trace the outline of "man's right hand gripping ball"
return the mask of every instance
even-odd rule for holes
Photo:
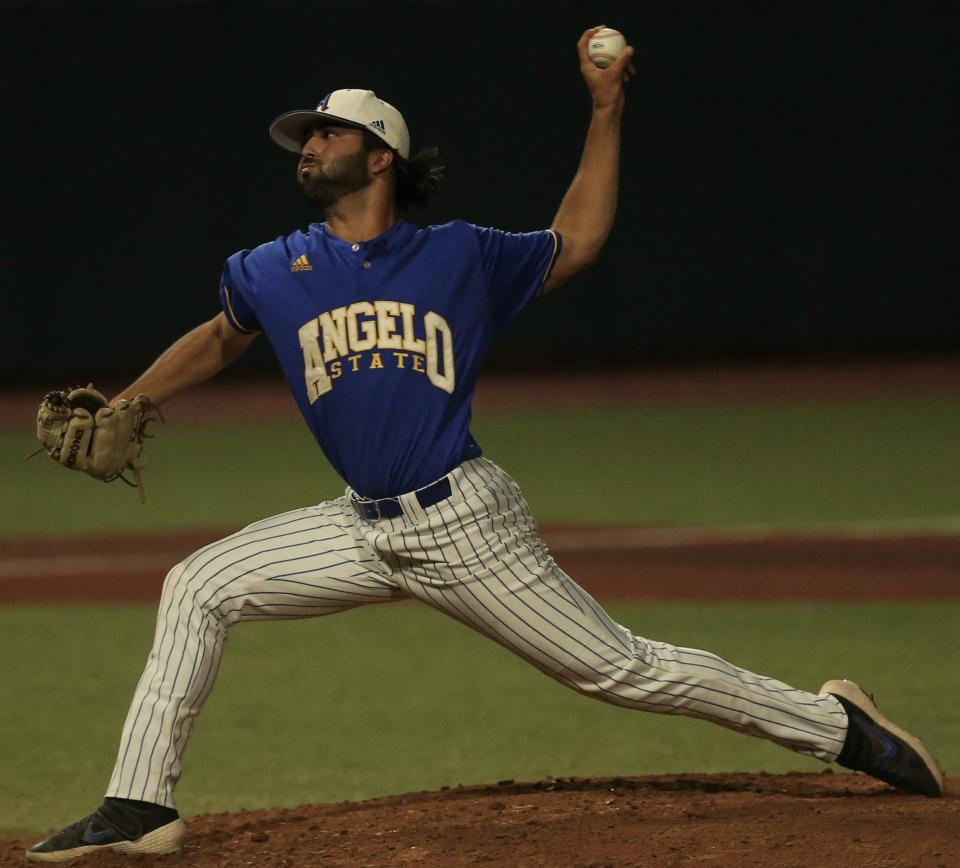
[[[42,400],[37,417],[37,436],[43,448],[51,458],[67,468],[83,471],[94,478],[108,482],[121,477],[126,469],[132,472],[143,497],[137,461],[143,449],[146,424],[156,418],[152,413],[156,408],[145,395],[138,395],[131,401],[120,399],[110,402],[92,384],[85,388],[49,392]]]

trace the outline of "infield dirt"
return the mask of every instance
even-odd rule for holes
[[[190,817],[191,835],[181,853],[167,857],[129,857],[99,853],[79,863],[103,866],[158,865],[224,868],[249,865],[306,868],[313,866],[461,866],[482,864],[502,866],[569,866],[575,868],[706,865],[745,868],[804,868],[832,863],[854,868],[870,866],[960,866],[960,798],[953,796],[938,800],[899,794],[863,776],[825,774],[817,775],[689,775],[618,779],[551,779],[529,783],[502,782],[495,786],[463,787],[350,803]],[[0,844],[0,865],[21,865],[24,841]]]

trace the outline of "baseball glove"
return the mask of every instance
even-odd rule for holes
[[[84,388],[49,392],[40,404],[37,417],[37,437],[42,445],[40,450],[65,467],[82,471],[95,478],[108,482],[119,479],[138,488],[142,502],[145,495],[139,471],[143,465],[136,463],[142,452],[148,423],[161,417],[157,409],[145,395],[138,395],[131,401],[120,399],[110,402],[91,384]],[[135,482],[128,481],[123,474],[129,469]]]

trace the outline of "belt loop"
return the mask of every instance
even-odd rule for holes
[[[398,499],[406,516],[418,523],[425,521],[427,517],[426,513],[418,500],[416,492],[409,492],[399,496]]]

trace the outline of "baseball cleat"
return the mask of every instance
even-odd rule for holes
[[[186,827],[175,810],[156,805],[134,806],[122,800],[107,798],[98,810],[32,847],[25,853],[29,862],[65,862],[96,850],[110,850],[123,853],[170,854],[178,851],[186,835]]]
[[[944,789],[943,775],[936,762],[919,740],[893,724],[880,713],[872,697],[850,680],[830,680],[821,687],[820,694],[833,694],[840,702],[848,714],[848,731],[843,747],[836,761],[841,766],[868,774],[904,791],[935,797],[943,797]]]

